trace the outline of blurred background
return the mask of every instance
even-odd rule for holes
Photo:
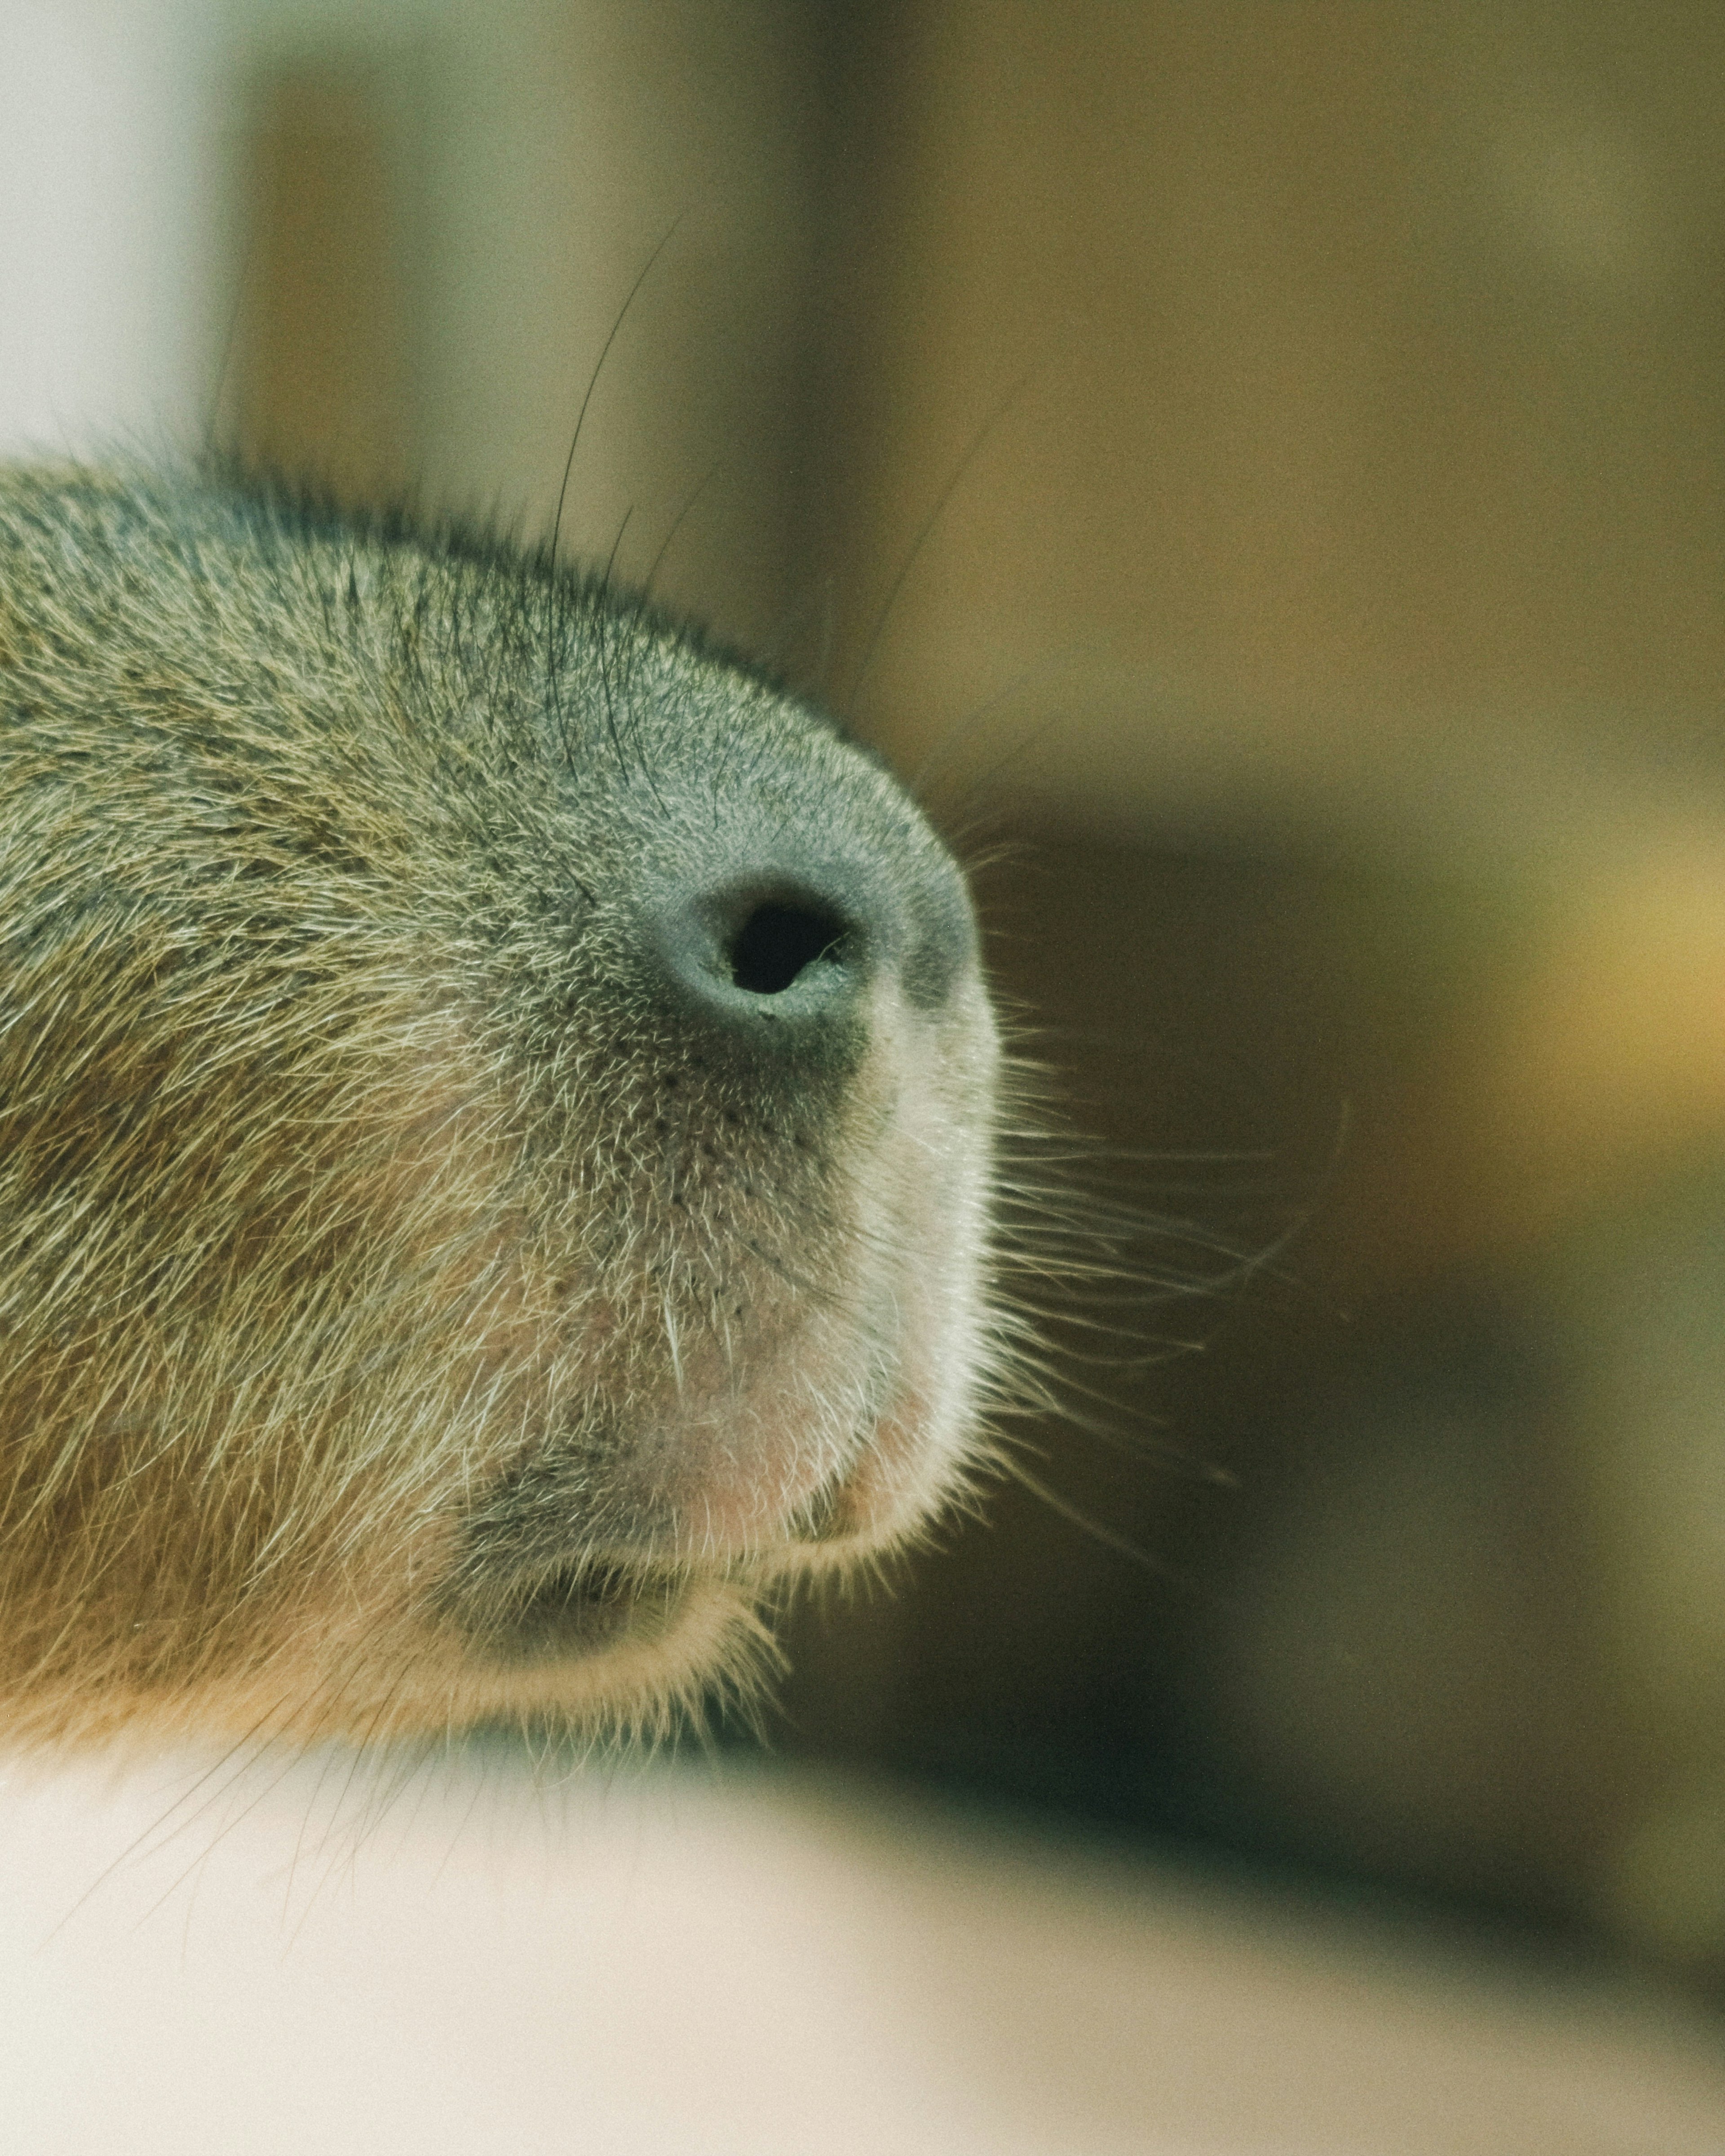
[[[993,967],[1055,1137],[1027,1148],[1024,1278],[1055,1353],[1053,1403],[1014,1432],[1027,1474],[904,1568],[896,1595],[798,1609],[772,1746],[1114,1830],[1485,1909],[1725,1984],[1725,13],[1705,0],[0,0],[0,449],[242,449],[358,497],[403,491],[534,533],[549,527],[578,413],[562,544],[700,615],[839,709],[904,773],[978,870]]]

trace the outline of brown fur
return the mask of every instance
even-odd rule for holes
[[[840,1047],[762,1081],[728,1065],[660,993],[639,949],[642,889],[744,840],[844,852],[952,911],[951,865],[891,780],[817,714],[655,616],[499,543],[330,516],[214,479],[35,469],[0,472],[0,1732],[29,1740],[143,1727],[374,1734],[546,1712],[593,1726],[649,1726],[762,1639],[752,1610],[770,1582],[879,1551],[913,1529],[963,1478],[991,1350],[985,1243],[996,1049],[973,950],[940,995],[883,978]]]

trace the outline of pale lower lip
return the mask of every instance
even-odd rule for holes
[[[517,1600],[511,1600],[506,1589],[495,1597],[489,1596],[464,1626],[475,1648],[500,1663],[517,1666],[592,1656],[629,1639],[638,1640],[660,1633],[673,1620],[687,1592],[687,1578],[669,1569],[608,1563],[562,1568],[535,1581]]]

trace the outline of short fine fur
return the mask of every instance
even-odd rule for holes
[[[331,513],[221,476],[39,467],[0,471],[0,1734],[22,1742],[184,1728],[307,1738],[444,1729],[501,1714],[641,1728],[758,1649],[757,1602],[773,1582],[891,1548],[963,1484],[993,1359],[988,1211],[998,1053],[966,896],[949,859],[892,779],[823,716],[655,613],[501,542]]]

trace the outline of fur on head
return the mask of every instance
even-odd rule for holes
[[[756,1604],[778,1580],[865,1558],[901,1541],[964,1483],[994,1359],[988,1211],[998,1055],[967,896],[951,860],[892,779],[824,716],[652,612],[501,542],[324,512],[216,477],[37,467],[0,472],[0,1736],[28,1742],[148,1728],[382,1737],[511,1715],[639,1729],[762,1651]]]

